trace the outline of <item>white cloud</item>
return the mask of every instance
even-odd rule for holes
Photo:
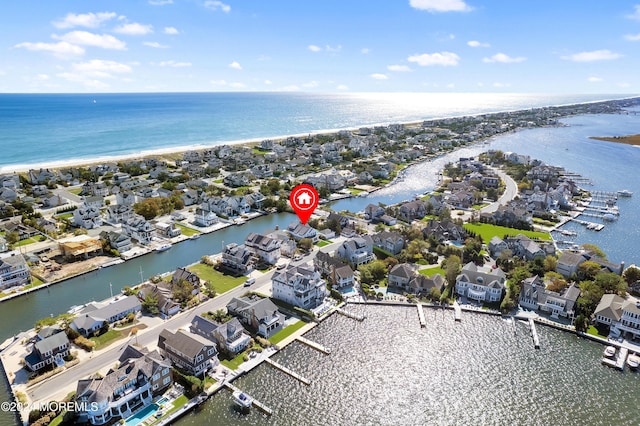
[[[268,80],[264,80],[263,83],[263,84],[268,85],[274,84],[273,83],[272,81],[267,79]]]
[[[504,88],[512,86],[510,85],[512,84],[508,83],[495,82],[494,84],[493,82],[493,87],[500,88]]]
[[[631,19],[640,20],[640,5],[635,5],[634,8],[634,13],[632,14],[626,16]]]
[[[436,65],[443,66],[456,66],[461,58],[457,54],[450,52],[436,52],[438,53],[426,54],[416,54],[408,57],[408,62],[414,62],[421,66],[432,66]]]
[[[338,90],[349,90],[348,86],[343,84],[336,86],[337,91]]]
[[[55,21],[51,23],[57,28],[64,29],[79,26],[90,28],[96,28],[103,22],[111,19],[117,16],[117,14],[113,12],[103,12],[99,13],[76,14],[69,13],[60,21]]]
[[[170,60],[166,61],[162,61],[157,64],[158,66],[163,67],[171,67],[176,68],[191,67],[193,63],[189,62],[178,62],[173,60]]]
[[[128,65],[110,60],[103,60],[96,59],[85,62],[75,63],[72,66],[75,71],[87,76],[98,77],[96,78],[112,77],[111,73],[121,74],[126,73],[130,73],[133,69]]]
[[[60,36],[54,34],[52,37],[57,40],[61,40],[72,44],[99,47],[106,49],[122,50],[126,50],[126,43],[109,34],[96,34],[85,31],[72,31]]]
[[[632,34],[626,35],[624,37],[625,39],[629,41],[640,41],[640,32],[639,34],[631,35]]]
[[[612,60],[617,59],[622,57],[622,55],[617,53],[612,52],[608,50],[598,50],[594,51],[582,52],[567,56],[560,57],[565,60],[569,60],[577,62],[589,62],[607,60]]]
[[[376,80],[387,80],[389,77],[387,75],[380,73],[372,73],[374,74],[370,74],[370,77]]]
[[[331,52],[337,52],[341,51],[342,47],[341,45],[337,45],[336,47],[333,47],[329,45],[326,45],[325,48],[326,51]]]
[[[223,3],[223,2],[215,0],[207,0],[209,1],[205,1],[204,6],[209,9],[216,11],[220,10],[226,13],[230,12],[232,8],[228,5]]]
[[[39,81],[47,81],[50,79],[49,75],[45,74],[37,74],[34,80]]]
[[[498,53],[490,57],[483,58],[483,62],[488,63],[516,63],[523,62],[528,58],[524,57],[511,57],[503,53]]]
[[[369,54],[371,51],[371,49],[367,48],[362,48],[361,51],[362,54]]]
[[[228,65],[229,67],[230,68],[238,70],[242,70],[242,66],[236,61],[234,61]]]
[[[490,45],[489,43],[481,42],[476,40],[472,40],[467,42],[467,45],[471,47],[490,47]]]
[[[593,83],[602,82],[603,80],[603,79],[599,77],[592,76],[588,78],[587,81]]]
[[[148,0],[148,2],[150,5],[157,6],[161,6],[166,5],[173,4],[173,0]]]
[[[318,52],[322,50],[322,48],[316,45],[310,45],[306,48],[311,51],[314,52]]]
[[[627,88],[631,86],[632,85],[626,82],[620,82],[622,83],[618,83],[617,86],[623,88]]]
[[[403,65],[391,65],[387,66],[387,68],[388,70],[396,72],[409,72],[413,70],[408,66],[404,65]]]
[[[166,45],[163,45],[157,42],[143,42],[143,45],[154,48],[167,48],[170,46]]]
[[[416,9],[422,10],[426,10],[430,12],[465,12],[473,9],[462,0],[410,0],[409,2],[410,6]]]
[[[127,23],[119,26],[114,29],[114,32],[122,34],[131,35],[145,35],[153,32],[153,26],[144,24],[136,23]]]
[[[303,87],[308,88],[314,88],[319,86],[319,83],[316,81],[310,81],[310,82],[302,84]]]
[[[281,91],[289,92],[296,91],[300,91],[300,87],[296,85],[287,85],[289,86],[285,86],[278,89],[276,90]]]
[[[179,32],[175,27],[165,27],[163,31],[166,34],[172,35],[176,35],[180,33]]]
[[[49,52],[60,58],[66,58],[76,56],[80,56],[85,53],[85,49],[79,46],[63,41],[55,43],[49,43],[39,42],[35,43],[29,42],[25,42],[17,44],[13,47],[20,48],[24,48],[31,51],[42,51]]]
[[[212,80],[211,79],[210,84],[214,86],[220,86],[233,88],[238,89],[244,88],[247,86],[243,83],[239,82],[228,82],[225,80]]]

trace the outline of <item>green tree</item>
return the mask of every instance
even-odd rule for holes
[[[582,249],[594,252],[597,256],[602,258],[607,260],[607,256],[605,252],[598,246],[594,244],[590,244],[588,243],[586,244],[582,244]]]
[[[7,243],[11,245],[15,244],[20,241],[19,233],[14,231],[7,234],[6,235],[6,239]]]
[[[205,287],[205,292],[206,296],[210,298],[214,298],[217,294],[217,292],[212,282],[208,281],[206,281],[204,285]]]
[[[192,284],[186,280],[182,279],[172,285],[172,295],[175,300],[182,303],[188,301],[192,297],[192,293],[194,289]]]
[[[625,296],[627,288],[627,284],[625,280],[620,276],[614,273],[610,272],[602,272],[597,274],[595,278],[595,284],[602,289],[603,293],[615,293],[621,296]]]
[[[301,238],[298,243],[298,247],[303,250],[308,251],[312,249],[313,243],[312,239],[308,238]]]
[[[159,314],[158,303],[158,298],[152,295],[147,295],[144,299],[141,305],[143,309],[147,312],[152,315],[156,315]]]
[[[451,255],[446,259],[445,278],[449,285],[453,287],[456,283],[456,279],[460,271],[461,265],[460,258],[455,255]]]
[[[549,272],[550,271],[555,271],[557,266],[557,258],[554,256],[550,255],[546,256],[543,263],[545,271]]]
[[[584,261],[578,266],[577,273],[580,278],[586,280],[593,280],[600,271],[602,266],[592,261]]]
[[[623,274],[623,278],[624,278],[628,285],[631,285],[639,281],[640,281],[640,268],[638,268],[634,266],[633,266],[626,269]]]

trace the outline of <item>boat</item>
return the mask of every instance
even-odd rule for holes
[[[201,234],[199,233],[195,234],[194,234],[189,238],[193,240],[200,238]]]
[[[633,353],[628,356],[627,360],[627,364],[629,368],[634,370],[637,369],[640,364],[640,357],[637,353]]]
[[[156,248],[155,251],[160,252],[166,251],[172,247],[172,244],[170,243],[164,243]]]
[[[251,407],[253,402],[252,398],[243,392],[239,390],[233,392],[233,398],[235,403],[239,406],[243,408],[249,408]]]
[[[607,358],[612,358],[615,356],[616,352],[616,347],[614,346],[607,346],[604,351],[604,353],[603,355]]]
[[[622,197],[631,197],[633,194],[634,193],[626,189],[621,190],[617,191],[617,194]]]
[[[605,213],[602,218],[604,221],[611,222],[616,220],[617,218],[614,214],[610,213]]]

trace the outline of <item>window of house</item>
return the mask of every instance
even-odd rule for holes
[[[172,380],[168,377],[163,380],[163,385],[166,385]]]

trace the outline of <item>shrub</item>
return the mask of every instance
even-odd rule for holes
[[[73,340],[74,344],[87,351],[93,351],[94,347],[95,347],[96,343],[88,339],[83,336],[78,336],[77,338]]]

